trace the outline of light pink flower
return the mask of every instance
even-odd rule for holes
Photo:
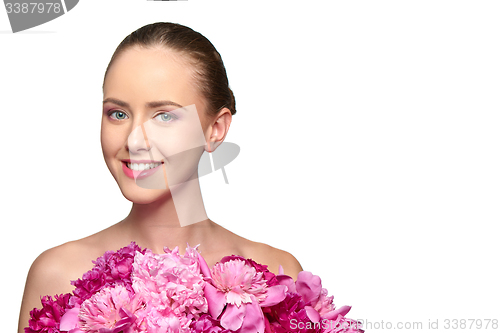
[[[107,287],[98,292],[82,303],[78,313],[78,326],[81,331],[93,333],[132,332],[137,332],[134,328],[136,318],[135,313],[139,310],[143,308],[143,304],[138,298],[133,295],[122,285],[118,285],[114,287]]]
[[[152,333],[187,333],[191,332],[189,327],[193,321],[192,315],[177,315],[172,312],[166,315],[164,311],[160,312],[153,308],[150,308],[146,313],[143,324],[145,328],[143,332]]]
[[[256,272],[256,269],[250,266],[246,265],[245,261],[241,260],[232,260],[222,263],[216,264],[212,269],[212,284],[220,291],[225,292],[227,304],[235,304],[239,307],[243,303],[251,303],[250,295],[254,295],[259,302],[265,300],[266,296],[266,289],[267,285],[261,272]]]
[[[184,255],[180,255],[177,247],[172,250],[165,248],[165,254],[154,254],[151,250],[147,250],[144,254],[137,252],[133,262],[132,287],[136,294],[139,294],[146,305],[144,319],[148,332],[188,332],[190,321],[197,318],[208,311],[208,305],[204,293],[205,282],[200,270],[199,254],[196,247],[192,248],[188,246]]]
[[[247,333],[264,332],[265,324],[264,315],[260,306],[270,306],[281,302],[285,296],[286,286],[278,285],[269,287],[266,282],[263,271],[258,272],[255,267],[245,260],[233,256],[229,261],[225,257],[209,271],[202,257],[200,260],[203,272],[209,276],[209,282],[205,286],[205,295],[207,299],[209,307],[209,312],[213,318],[218,318],[221,314],[220,323],[223,328],[241,333]]]

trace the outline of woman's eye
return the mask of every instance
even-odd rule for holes
[[[167,112],[159,114],[153,118],[161,122],[169,122],[173,121],[176,117],[173,115]]]
[[[119,120],[123,120],[127,118],[127,115],[122,111],[117,110],[115,111],[114,111],[109,114],[111,118]]]

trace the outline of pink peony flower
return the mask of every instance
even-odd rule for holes
[[[78,305],[103,288],[117,284],[125,286],[127,290],[132,291],[132,283],[131,279],[132,265],[136,252],[142,253],[146,250],[143,250],[133,242],[127,246],[122,248],[116,252],[108,251],[102,256],[93,261],[94,267],[89,271],[84,274],[82,278],[71,282],[75,287],[73,292],[74,296],[69,300],[72,306]]]
[[[132,333],[142,331],[138,328],[141,321],[138,318],[143,310],[144,306],[138,295],[134,295],[121,285],[117,285],[113,287],[105,287],[85,301],[80,305],[76,306],[65,314],[61,320],[61,330],[77,333],[83,332],[96,333]]]
[[[328,293],[326,289],[322,287],[321,281],[320,277],[306,271],[301,271],[298,275],[295,285],[297,291],[302,297],[303,301],[313,308],[308,308],[308,313],[313,321],[319,320],[319,317],[328,319],[329,320],[334,320],[339,315],[345,316],[349,311],[351,307],[350,306],[346,306],[336,309],[333,303],[333,296],[327,297]]]
[[[266,296],[266,289],[267,285],[262,272],[257,272],[256,269],[250,266],[243,260],[235,259],[216,264],[212,269],[212,284],[220,291],[225,293],[227,303],[231,304],[235,304],[239,307],[243,303],[250,303],[251,299],[250,296],[253,295],[259,302],[265,300]]]
[[[165,254],[155,254],[148,250],[143,254],[137,252],[133,266],[134,270],[132,274],[132,287],[136,294],[140,294],[146,305],[144,319],[149,332],[188,332],[190,321],[197,318],[208,311],[208,305],[204,293],[205,282],[200,270],[199,254],[196,247],[192,249],[189,245],[184,256],[180,255],[176,246],[172,251],[165,247]]]
[[[221,259],[220,263],[223,263],[232,260],[237,259],[245,261],[245,262],[248,266],[253,267],[257,270],[255,271],[262,273],[267,285],[269,286],[273,286],[279,284],[276,280],[276,275],[268,270],[267,265],[260,264],[251,259],[247,259],[243,257],[235,255],[230,255],[232,256],[227,256]]]
[[[60,320],[69,307],[69,301],[71,294],[67,293],[67,294],[54,295],[54,299],[50,296],[45,296],[41,299],[42,307],[41,309],[34,308],[30,313],[29,327],[24,328],[25,332],[26,333],[44,332],[51,333],[59,332],[60,324]]]
[[[283,274],[277,275],[276,279],[281,285],[286,286],[287,294],[284,301],[267,308],[263,308],[266,318],[266,333],[273,333],[298,332],[302,333],[325,332],[331,333],[344,332],[364,332],[356,321],[343,317],[350,311],[350,306],[346,306],[336,309],[333,303],[333,296],[328,296],[327,290],[322,287],[321,280],[318,276],[306,271],[301,271],[298,275],[297,281],[294,283],[292,278]]]
[[[84,301],[81,305],[78,316],[79,320],[79,327],[83,332],[98,333],[110,332],[108,333],[128,332],[135,321],[136,317],[134,313],[143,308],[143,303],[122,285],[117,285],[114,287],[107,287],[98,292],[88,299]]]
[[[261,306],[271,306],[283,300],[285,296],[286,287],[280,285],[268,286],[264,277],[265,267],[257,267],[263,271],[258,272],[251,262],[236,256],[232,256],[224,258],[209,271],[202,257],[200,261],[202,265],[202,270],[208,275],[208,279],[211,283],[205,284],[205,293],[209,307],[209,312],[213,318],[218,318],[221,314],[220,323],[223,328],[241,333],[249,333],[264,332],[265,324],[264,317]]]

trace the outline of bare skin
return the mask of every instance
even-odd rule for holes
[[[200,243],[199,250],[211,268],[218,261],[224,256],[233,254],[252,259],[259,263],[267,265],[269,270],[276,274],[280,265],[284,268],[284,272],[295,279],[302,268],[298,262],[291,254],[264,244],[250,241],[231,232],[210,220],[184,227],[172,228],[160,226],[150,226],[143,229],[144,234],[138,236],[131,222],[126,219],[100,232],[80,240],[69,242],[43,252],[33,263],[29,272],[22,302],[18,333],[24,333],[24,327],[28,326],[29,314],[30,310],[41,307],[40,297],[44,295],[52,295],[72,292],[75,287],[70,284],[70,280],[76,280],[93,267],[92,261],[109,249],[118,249],[129,244],[133,239],[139,246],[153,249],[153,239],[159,239],[164,237],[165,241],[158,244],[164,244],[171,249],[178,245],[182,255],[185,251],[184,241],[190,233],[189,245],[194,246]],[[157,247],[154,253],[163,253]]]
[[[188,150],[202,140],[207,151],[212,152],[222,143],[229,129],[232,117],[229,109],[224,108],[213,116],[207,116],[205,101],[196,88],[192,68],[179,54],[165,49],[132,47],[121,54],[110,67],[104,85],[103,112],[101,128],[101,142],[104,158],[123,195],[134,204],[127,218],[93,235],[55,247],[44,252],[34,261],[28,274],[20,313],[18,333],[23,333],[28,323],[30,310],[41,307],[40,296],[70,293],[74,288],[69,282],[79,278],[93,267],[92,261],[109,250],[117,250],[135,241],[141,248],[149,248],[155,253],[162,253],[165,246],[172,249],[178,245],[180,253],[184,254],[186,245],[195,246],[200,244],[198,249],[210,267],[227,255],[239,255],[268,266],[269,271],[277,274],[280,264],[286,274],[295,279],[302,268],[296,259],[289,253],[261,243],[257,243],[236,235],[210,220],[206,215],[199,185],[198,178],[193,176],[197,171],[190,159],[181,161],[180,168],[173,160],[169,162],[169,178],[190,179],[177,187],[166,184],[164,188],[145,188],[124,173],[126,160],[141,160],[149,156],[160,156],[162,161],[169,161],[166,152],[172,149]],[[195,105],[199,121],[195,127],[185,120],[175,123],[168,115],[175,113],[178,108],[171,105],[160,105],[159,101],[168,101],[183,106]],[[157,124],[158,119],[169,119],[168,123],[161,121],[164,137],[148,137],[149,143],[133,131],[145,124]],[[195,135],[191,128],[197,129],[200,135]]]

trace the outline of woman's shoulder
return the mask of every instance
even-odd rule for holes
[[[34,261],[28,274],[28,279],[31,279],[41,285],[45,285],[47,289],[52,285],[55,292],[59,293],[64,292],[70,292],[73,288],[70,284],[70,280],[74,280],[81,276],[84,272],[92,268],[93,264],[89,258],[92,258],[94,252],[92,247],[86,239],[71,241],[49,249],[41,253]]]
[[[103,253],[99,254],[99,248],[92,245],[97,241],[96,237],[88,237],[82,239],[65,243],[51,248],[41,253],[33,262],[29,270],[24,291],[19,321],[19,332],[23,332],[22,328],[27,326],[29,318],[29,312],[34,308],[41,308],[40,297],[47,295],[51,296],[73,292],[74,287],[70,282],[81,278],[84,273],[93,267],[92,261]]]
[[[250,241],[249,242],[244,250],[244,257],[252,259],[258,263],[267,265],[270,271],[276,274],[279,272],[279,266],[283,267],[284,274],[291,276],[295,281],[299,272],[302,271],[302,267],[296,258],[288,252],[271,246],[267,244]]]
[[[41,253],[34,261],[28,273],[27,286],[29,285],[46,294],[51,294],[71,292],[74,288],[70,282],[82,277],[82,275],[93,267],[93,262],[107,250],[102,247],[106,244],[103,231],[94,234],[81,239],[70,241],[60,245],[48,249]]]
[[[267,244],[250,240],[235,234],[224,228],[224,233],[228,233],[223,237],[230,240],[229,243],[234,245],[234,249],[231,254],[235,254],[240,255],[246,258],[251,259],[260,264],[267,265],[270,271],[276,274],[279,272],[279,266],[281,265],[285,274],[291,276],[295,280],[299,272],[303,270],[298,260],[293,255],[286,251],[279,249]]]

